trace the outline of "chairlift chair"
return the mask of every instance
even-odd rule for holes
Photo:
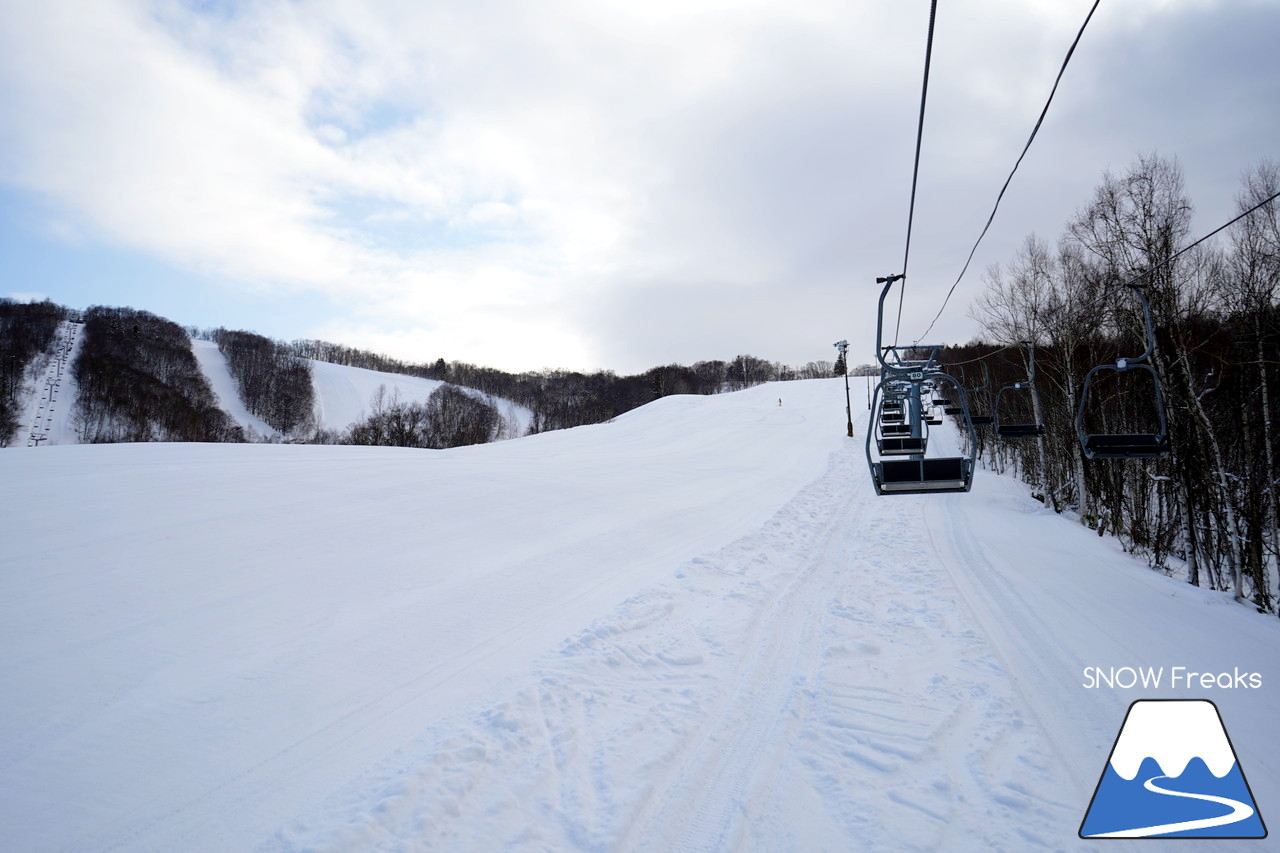
[[[1044,435],[1044,425],[1035,419],[1031,422],[1018,422],[1010,423],[1002,416],[1001,399],[1007,392],[1016,391],[1029,391],[1034,396],[1036,392],[1034,386],[1028,383],[1018,382],[1000,389],[997,393],[994,405],[994,416],[997,436],[1001,438],[1014,439],[1036,438]]]
[[[1148,360],[1154,349],[1154,334],[1149,301],[1141,285],[1129,284],[1129,288],[1137,295],[1142,304],[1147,347],[1137,358],[1118,358],[1115,363],[1098,365],[1087,372],[1081,391],[1081,399],[1076,418],[1076,428],[1085,458],[1096,459],[1164,458],[1170,454],[1166,411],[1159,376]],[[1103,434],[1087,432],[1084,425],[1084,416],[1089,403],[1089,394],[1095,377],[1105,371],[1125,372],[1138,371],[1150,374],[1153,385],[1153,399],[1158,425],[1156,432]]]
[[[883,285],[878,304],[876,354],[882,369],[882,379],[874,391],[872,412],[880,413],[878,404],[886,382],[894,378],[910,382],[914,393],[923,399],[923,388],[927,381],[934,390],[940,382],[952,386],[962,401],[969,442],[968,456],[926,458],[924,438],[927,434],[927,424],[920,436],[922,442],[918,452],[905,454],[908,459],[884,458],[877,460],[872,457],[872,433],[879,430],[868,430],[865,447],[866,456],[874,487],[878,494],[917,494],[947,492],[966,492],[971,488],[976,456],[977,440],[961,388],[955,380],[938,369],[935,362],[940,346],[915,344],[911,349],[929,351],[928,359],[907,364],[892,364],[885,359],[886,349],[882,346],[885,297],[901,275],[892,275],[877,281]],[[879,435],[876,448],[883,450],[887,436]],[[922,429],[919,420],[910,425],[916,429]]]
[[[1000,389],[997,393],[992,406],[997,436],[1006,439],[1024,439],[1041,437],[1044,433],[1044,426],[1040,419],[1041,406],[1035,382],[1036,378],[1034,344],[1030,341],[1025,341],[1021,344],[1026,347],[1028,356],[1027,381],[1014,383]],[[1032,415],[1031,421],[1009,422],[1006,418],[1008,406],[1002,408],[1001,401],[1009,392],[1027,392],[1030,396]]]
[[[962,457],[897,460],[887,458],[875,464],[876,483],[880,494],[919,494],[969,491],[972,480],[972,465],[969,459]]]
[[[922,455],[927,449],[927,433],[918,433],[913,435],[913,425],[906,423],[890,423],[882,421],[875,426],[877,452],[882,456]]]
[[[989,369],[984,356],[978,359],[983,371],[983,382],[979,385],[971,387],[961,385],[961,394],[969,408],[969,421],[975,426],[988,426],[993,424],[995,420],[994,414],[978,414],[974,409],[970,401],[975,400],[981,392],[985,392],[991,382]],[[952,405],[944,409],[947,415],[960,415],[965,411],[961,406]]]
[[[873,460],[871,454],[871,430],[866,438],[866,453],[876,492],[881,495],[965,492],[971,489],[976,451],[976,435],[970,426],[970,452],[968,456],[948,457],[926,457],[928,435],[917,437],[891,437],[887,434],[876,438],[876,447],[882,459]],[[896,458],[903,455],[911,458]]]

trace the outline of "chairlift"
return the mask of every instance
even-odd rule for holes
[[[1040,416],[1041,406],[1035,383],[1035,367],[1034,344],[1028,340],[1022,343],[1028,350],[1028,378],[1026,382],[1016,382],[1002,388],[997,392],[993,405],[993,412],[997,437],[1011,439],[1037,438],[1044,435],[1044,427]],[[1007,404],[1002,407],[1001,402],[1009,392],[1025,392],[1030,394],[1031,420],[1012,421],[1008,418],[1009,408]]]
[[[912,404],[912,422],[910,426],[916,434],[897,438],[901,441],[919,441],[918,449],[913,443],[910,451],[895,452],[893,444],[885,445],[895,437],[881,433],[876,439],[880,457],[906,456],[910,458],[882,458],[877,460],[872,457],[872,433],[884,429],[868,430],[865,448],[868,465],[877,494],[917,494],[951,492],[967,492],[971,488],[977,444],[976,436],[961,387],[955,380],[938,369],[935,362],[939,347],[914,344],[912,349],[929,351],[928,360],[893,364],[885,359],[886,349],[882,347],[884,301],[891,287],[902,276],[890,276],[877,281],[884,285],[879,298],[877,325],[877,357],[881,363],[883,380],[875,388],[872,410],[880,414],[879,401],[885,384],[890,378],[910,381],[915,398]],[[969,452],[967,456],[925,458],[927,443],[927,417],[923,428],[917,419],[926,381],[936,390],[940,382],[952,386],[962,403],[964,417],[969,436]]]
[[[878,453],[882,456],[898,456],[923,454],[927,446],[927,433],[922,433],[918,426],[903,422],[903,416],[899,413],[896,421],[889,420],[890,415],[882,412],[872,430],[868,430],[868,441],[870,441],[872,431],[876,433],[875,439]]]
[[[1009,422],[1006,418],[1007,409],[1001,409],[1001,400],[1008,392],[1027,391],[1034,395],[1036,394],[1035,387],[1027,383],[1017,382],[1001,389],[997,393],[995,403],[995,416],[996,433],[998,437],[1011,439],[1036,438],[1044,435],[1044,425],[1034,416],[1031,422]],[[1033,402],[1033,412],[1038,406]]]
[[[1137,295],[1142,304],[1146,339],[1146,347],[1142,354],[1133,358],[1118,358],[1114,363],[1095,366],[1086,374],[1081,393],[1081,399],[1076,418],[1076,428],[1085,458],[1096,459],[1164,458],[1170,454],[1166,411],[1159,376],[1149,361],[1155,345],[1150,303],[1141,285],[1129,283],[1128,287]],[[1132,433],[1088,433],[1084,425],[1085,412],[1089,405],[1089,395],[1094,378],[1104,371],[1113,371],[1120,373],[1139,371],[1150,375],[1153,385],[1153,399],[1158,427],[1155,432]]]
[[[971,387],[961,385],[961,395],[967,402],[986,390],[990,384],[990,373],[985,356],[978,359],[983,371],[983,382],[979,385]],[[992,425],[995,419],[993,414],[977,414],[971,405],[969,411],[969,421],[975,426],[983,426]],[[963,415],[965,410],[962,406],[953,404],[944,408],[945,414],[953,416]]]

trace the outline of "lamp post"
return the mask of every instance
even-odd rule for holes
[[[851,407],[848,377],[847,352],[848,346],[847,340],[842,340],[832,345],[838,350],[845,365],[844,376],[846,395],[847,433],[848,437],[853,437],[854,433],[851,414]]]

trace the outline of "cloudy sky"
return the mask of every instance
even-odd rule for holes
[[[417,360],[458,359],[509,369],[556,367],[637,371],[658,364],[751,354],[792,363],[833,358],[832,341],[849,338],[857,361],[871,360],[877,276],[898,271],[902,262],[928,0],[151,0],[0,0],[0,295],[49,298],[69,306],[134,305],[189,325],[247,328],[277,338],[319,337]],[[1280,157],[1280,0],[1103,0],[1065,76],[1053,108],[974,264],[929,339],[965,342],[977,329],[967,312],[989,263],[1005,260],[1028,232],[1055,239],[1107,169],[1119,173],[1143,151],[1179,158],[1202,233],[1230,218],[1241,172],[1264,157]],[[902,338],[919,337],[941,304],[1040,110],[1058,67],[1092,0],[940,0]]]

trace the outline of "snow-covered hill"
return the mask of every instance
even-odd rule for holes
[[[340,431],[363,419],[370,413],[372,397],[382,388],[389,402],[396,394],[403,402],[423,402],[443,383],[439,381],[322,362],[312,360],[311,364],[316,400],[317,420],[322,428]],[[465,389],[494,405],[501,416],[510,420],[516,432],[521,435],[527,432],[532,416],[528,409],[503,399],[489,396],[473,389]]]
[[[381,389],[389,402],[394,396],[405,402],[423,402],[443,382],[311,360],[317,428],[342,432],[370,414],[372,397]],[[79,442],[72,417],[75,388],[69,368],[83,339],[79,324],[64,322],[53,350],[45,360],[53,371],[61,364],[63,371],[32,386],[19,444],[28,444],[27,434],[35,431],[30,425],[38,423],[42,446],[74,444]],[[272,437],[277,432],[261,419],[246,410],[224,358],[215,342],[191,339],[192,350],[222,409],[252,437]],[[496,406],[500,416],[510,423],[510,431],[521,435],[528,431],[531,415],[528,409],[508,401],[466,389]],[[48,398],[52,392],[55,402],[51,407]]]
[[[373,396],[381,390],[388,402],[395,396],[403,402],[423,402],[443,383],[438,381],[311,360],[312,382],[316,400],[315,407],[317,428],[340,432],[369,415]],[[247,411],[240,399],[225,359],[214,342],[192,339],[192,348],[222,407],[235,421],[257,436],[271,436],[276,432],[263,421]],[[501,417],[508,418],[518,435],[527,432],[531,418],[529,410],[512,402],[471,391],[496,406]]]
[[[1031,501],[1020,483],[981,471],[970,495],[873,496],[860,441],[845,438],[843,383],[816,379],[712,397],[667,397],[608,423],[450,451],[259,445],[122,445],[0,452],[0,734],[0,833],[11,850],[966,850],[1089,849],[1075,835],[1130,701],[1141,697],[1212,698],[1219,707],[1264,820],[1280,801],[1280,749],[1272,735],[1280,674],[1280,625],[1223,597],[1161,577],[1102,539]],[[1087,688],[1084,670],[1093,666],[1260,672],[1260,688]]]

